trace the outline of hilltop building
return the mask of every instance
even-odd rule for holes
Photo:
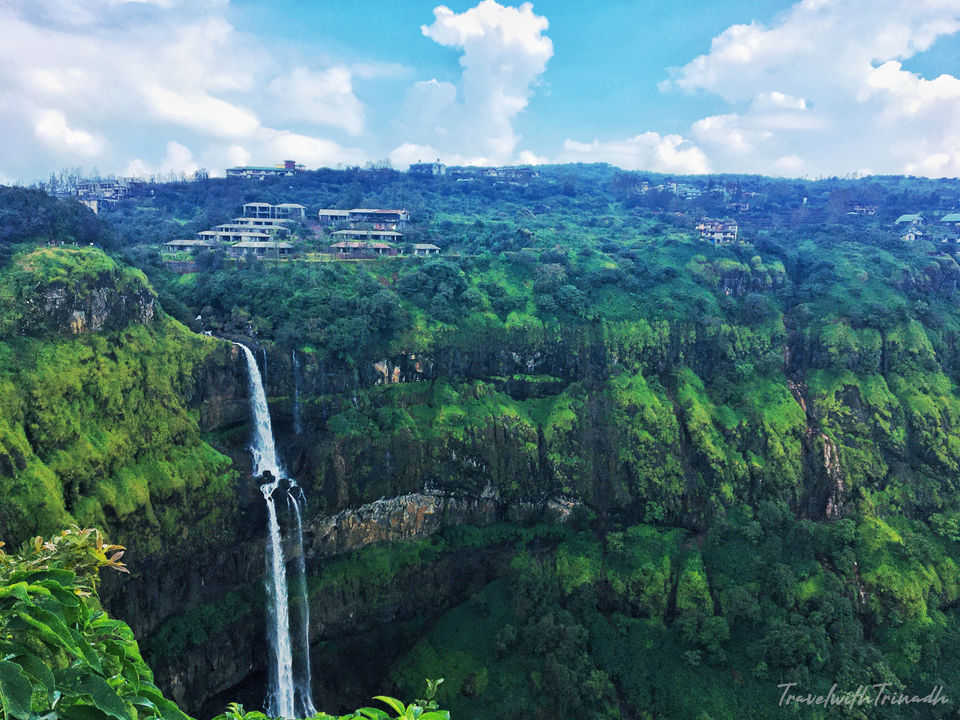
[[[76,195],[80,202],[90,208],[96,213],[103,207],[114,207],[121,200],[129,196],[133,191],[136,181],[131,178],[116,178],[108,180],[88,180],[80,182],[77,186]]]
[[[945,215],[941,218],[941,222],[948,225],[953,225],[955,229],[960,229],[960,212],[953,212]]]
[[[239,217],[231,219],[230,224],[244,226],[250,228],[262,228],[266,229],[275,228],[281,228],[288,229],[287,224],[292,221],[286,218],[263,218]]]
[[[292,203],[284,203],[276,205],[272,205],[268,203],[254,202],[244,204],[243,209],[243,215],[245,218],[266,219],[303,220],[306,218],[306,209],[303,205]]]
[[[912,226],[918,227],[922,226],[925,220],[921,214],[915,213],[911,214],[903,214],[896,219],[895,224],[908,224]]]
[[[728,244],[737,242],[738,236],[738,226],[736,222],[731,220],[722,220],[707,218],[703,218],[696,227],[700,234],[701,239],[716,244]]]
[[[305,166],[292,160],[285,160],[282,165],[272,166],[240,166],[226,169],[226,177],[231,177],[252,178],[261,179],[272,176],[289,176],[305,171]]]
[[[338,222],[348,222],[349,216],[349,210],[329,209],[321,209],[318,213],[318,221],[322,224],[326,225]]]
[[[232,222],[215,226],[211,231],[226,233],[251,233],[262,234],[274,237],[283,237],[290,234],[290,229],[282,225],[262,225],[256,226],[243,223],[238,223]]]
[[[446,174],[459,180],[468,181],[478,177],[497,178],[508,181],[521,182],[539,178],[539,172],[529,167],[521,166],[495,167],[463,166],[454,166],[447,169]]]
[[[273,237],[269,234],[256,230],[249,229],[229,230],[212,229],[212,230],[201,231],[196,234],[196,239],[212,241],[218,243],[226,243],[272,241]]]
[[[438,158],[437,162],[431,163],[414,163],[409,166],[408,173],[412,175],[429,176],[441,176],[446,174],[446,166],[439,162]]]
[[[228,254],[235,257],[284,257],[292,255],[294,251],[294,246],[288,242],[265,241],[245,241],[234,244],[227,249]]]
[[[441,249],[437,245],[426,243],[414,243],[411,247],[411,254],[415,256],[423,256],[436,255],[440,253]]]
[[[369,240],[388,241],[398,241],[403,236],[400,232],[389,230],[351,230],[341,230],[331,233],[335,237],[346,241],[353,240],[358,240],[362,238]]]
[[[211,240],[203,239],[183,239],[179,240],[175,240],[165,243],[165,247],[174,252],[182,251],[187,252],[192,252],[205,249],[210,250],[220,247],[220,243]]]
[[[348,222],[351,229],[367,229],[402,232],[410,221],[410,212],[404,209],[379,209],[358,208],[350,210],[322,209],[317,213],[320,224],[332,224],[338,222]]]
[[[349,259],[368,259],[380,256],[396,256],[400,253],[397,248],[386,243],[380,242],[346,241],[342,241],[332,244],[329,249],[338,260]]]

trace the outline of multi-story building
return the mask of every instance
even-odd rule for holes
[[[414,163],[409,166],[408,173],[412,175],[431,176],[440,176],[445,175],[446,167],[444,164],[440,163],[438,158],[437,162],[429,163]]]
[[[267,241],[244,241],[235,244],[227,249],[227,253],[234,257],[263,257],[267,258],[278,257],[284,257],[292,255],[295,249],[293,245],[285,242]]]
[[[348,222],[349,218],[349,210],[332,209],[328,208],[319,210],[318,215],[318,220],[320,224],[327,225],[333,224],[339,222]]]
[[[696,227],[700,234],[701,239],[705,240],[714,244],[727,244],[736,242],[738,238],[738,226],[736,222],[731,220],[722,220],[707,218],[703,218]]]
[[[306,210],[305,206],[293,203],[285,203],[274,205],[267,203],[253,202],[244,204],[243,209],[243,214],[244,218],[267,219],[304,220],[306,217]]]
[[[402,232],[410,220],[410,212],[403,209],[374,209],[358,208],[349,211],[348,220],[353,228],[360,228],[364,226],[369,226],[376,230],[389,230]]]
[[[285,160],[282,165],[274,166],[240,166],[231,168],[227,168],[225,172],[227,177],[235,177],[263,179],[264,177],[277,176],[290,176],[304,171],[305,166],[292,160]]]

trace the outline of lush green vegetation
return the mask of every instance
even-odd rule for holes
[[[936,218],[960,199],[956,182],[894,178],[796,183],[744,177],[699,178],[700,197],[687,200],[665,189],[640,192],[641,176],[596,166],[543,169],[541,179],[522,185],[412,178],[392,172],[320,172],[260,183],[209,180],[161,187],[104,215],[123,244],[124,259],[145,271],[164,309],[192,328],[254,339],[268,352],[268,390],[281,428],[292,410],[291,350],[300,356],[305,436],[289,442],[314,513],[426,488],[496,497],[505,509],[562,495],[580,508],[564,528],[461,528],[438,537],[361,550],[311,568],[310,599],[341,598],[359,613],[380,613],[416,577],[479,548],[498,557],[496,578],[465,603],[446,609],[394,666],[391,678],[404,697],[416,694],[423,677],[445,676],[437,698],[457,716],[491,718],[509,715],[721,719],[774,717],[782,682],[813,693],[890,681],[891,689],[924,695],[938,684],[952,700],[960,697],[960,669],[951,650],[960,640],[960,317],[956,242],[902,241],[894,218],[911,210]],[[198,433],[195,415],[181,402],[197,369],[221,347],[167,318],[71,337],[16,316],[51,285],[73,295],[106,283],[136,294],[143,278],[100,253],[26,248],[8,250],[0,276],[1,342],[0,474],[15,480],[0,487],[0,530],[18,538],[37,530],[22,520],[101,522],[126,543],[147,527],[155,540],[172,538],[185,518],[204,535],[229,527],[231,467]],[[408,239],[434,242],[446,251],[439,259],[386,258],[364,262],[233,262],[215,252],[198,258],[199,272],[177,275],[160,264],[159,243],[226,220],[252,200],[322,207],[405,206],[414,212]],[[165,659],[221,637],[226,621],[260,610],[256,596],[225,593],[168,619],[144,646]],[[692,228],[700,216],[739,213],[743,243],[719,247],[701,242]],[[852,709],[849,717],[947,718],[953,705]],[[784,717],[828,717],[832,711],[806,707],[781,711]],[[856,204],[878,204],[876,215],[847,215]],[[200,505],[194,516],[178,500],[188,491]],[[299,229],[310,250],[325,241]]]
[[[141,272],[122,266],[96,248],[25,246],[0,269],[0,476],[0,535],[17,540],[75,523],[102,527],[145,554],[171,550],[179,543],[216,540],[229,532],[229,520],[235,509],[232,490],[236,476],[229,459],[200,438],[197,411],[189,406],[197,375],[206,362],[228,350],[214,339],[196,335],[161,312],[137,320],[136,304],[153,296]],[[66,299],[86,318],[98,313],[105,331],[74,334],[79,328],[59,325],[47,299]],[[73,305],[74,299],[103,297],[100,305]]]
[[[125,572],[122,546],[105,544],[99,531],[72,529],[46,541],[38,537],[17,554],[7,555],[0,546],[0,716],[4,720],[31,720],[38,717],[53,717],[71,720],[191,720],[154,685],[152,673],[144,661],[130,629],[124,622],[110,618],[100,606],[97,589],[101,567]],[[428,681],[424,699],[407,704],[386,696],[374,697],[391,711],[369,706],[338,718],[321,712],[311,720],[449,720],[449,713],[439,709],[434,696],[441,681]],[[232,704],[216,720],[268,720],[262,712],[245,712],[241,706]]]
[[[152,673],[143,660],[130,628],[120,621],[109,618],[102,609],[96,592],[100,567],[126,570],[119,559],[123,554],[123,547],[105,544],[98,531],[66,531],[46,542],[39,537],[19,554],[7,555],[0,548],[0,702],[0,716],[8,720],[25,720],[45,716],[89,720],[96,718],[124,720],[151,718],[166,720],[190,720],[154,685]]]

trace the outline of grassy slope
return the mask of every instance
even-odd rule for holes
[[[149,324],[133,323],[116,332],[66,336],[50,331],[24,337],[10,331],[23,314],[39,311],[23,302],[23,295],[54,287],[79,295],[96,287],[122,294],[145,289],[143,274],[120,266],[99,250],[65,248],[26,250],[0,271],[0,302],[4,304],[3,329],[0,333],[0,458],[0,526],[9,541],[51,531],[71,523],[103,527],[113,536],[122,528],[125,541],[146,555],[189,537],[210,539],[222,530],[222,518],[232,509],[231,491],[234,475],[228,459],[200,439],[197,413],[188,409],[187,398],[192,391],[193,373],[222,348],[218,341],[196,335],[162,313]]]

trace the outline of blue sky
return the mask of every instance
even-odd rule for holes
[[[61,167],[97,168],[101,173],[148,175],[190,172],[202,167],[218,175],[230,164],[273,164],[290,156],[313,168],[389,160],[394,167],[437,157],[452,163],[609,162],[630,169],[670,172],[751,172],[787,176],[905,173],[931,176],[960,175],[960,37],[960,0],[833,0],[705,2],[701,0],[582,2],[543,0],[532,5],[485,0],[445,2],[367,0],[363,3],[227,0],[12,0],[0,6],[0,121],[3,127],[0,182],[40,178]]]

